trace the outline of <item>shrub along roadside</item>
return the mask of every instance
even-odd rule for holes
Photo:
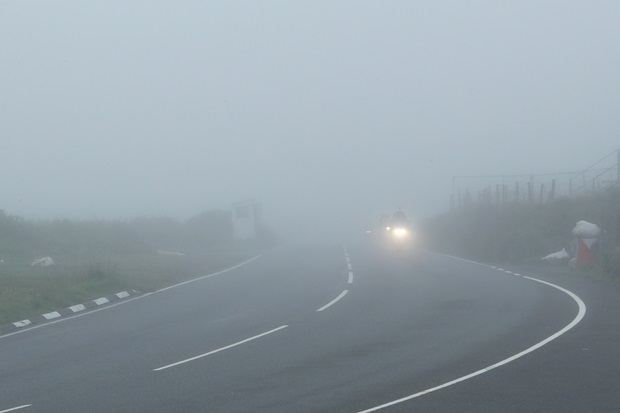
[[[620,279],[620,190],[613,189],[604,193],[574,200],[562,199],[543,205],[522,205],[524,204],[474,206],[438,216],[423,223],[422,228],[426,246],[432,249],[491,263],[527,263],[540,262],[541,257],[567,247],[572,239],[572,230],[578,220],[584,220],[597,224],[603,231],[598,260],[592,267],[582,270],[592,274],[601,274],[608,278]]]

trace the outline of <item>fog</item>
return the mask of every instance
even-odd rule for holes
[[[0,7],[0,209],[27,218],[111,219],[166,215],[184,220],[208,208],[226,208],[233,202],[252,198],[261,202],[266,221],[278,230],[310,235],[359,231],[399,205],[417,220],[448,210],[452,175],[525,174],[578,170],[618,147],[620,95],[620,3],[613,1],[469,1],[465,2],[363,1],[252,2],[156,1],[3,1]]]

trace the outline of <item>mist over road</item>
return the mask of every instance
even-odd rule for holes
[[[360,412],[451,381],[511,357],[561,330],[575,319],[579,307],[569,295],[557,289],[504,271],[424,251],[383,250],[370,245],[332,246],[305,245],[281,247],[232,270],[162,291],[95,313],[0,338],[0,411],[47,412],[182,412],[193,411],[226,412]],[[561,353],[564,335],[539,351],[532,352],[513,362],[522,368],[516,374],[510,364],[430,394],[387,407],[381,411],[415,411],[421,406],[434,411],[524,411],[532,408],[527,396],[528,386],[546,352]],[[506,392],[516,386],[524,392],[520,404],[503,404],[500,396],[485,391],[489,378],[506,384]],[[549,411],[572,411],[564,402],[549,400]],[[575,378],[565,377],[567,389],[577,388]],[[458,389],[469,388],[465,395]]]

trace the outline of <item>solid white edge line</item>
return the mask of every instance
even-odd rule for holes
[[[3,410],[0,410],[0,413],[5,413],[21,409],[32,406],[31,404],[27,404],[29,405],[24,405],[11,408]]]
[[[499,362],[469,374],[437,386],[375,407],[358,412],[359,413],[367,413],[386,408],[421,396],[453,385],[464,381],[485,373],[499,367],[509,363],[534,351],[554,340],[570,330],[582,320],[586,312],[586,308],[585,304],[577,295],[566,289],[551,283],[527,276],[523,277],[555,288],[569,295],[578,305],[578,314],[571,322],[559,331],[525,350]]]
[[[348,283],[351,284],[353,283],[353,272],[349,272],[348,279]]]
[[[0,335],[0,339],[30,331],[40,328],[52,325],[54,324],[89,315],[116,307],[130,302],[144,298],[155,293],[155,292],[149,292],[142,295],[112,304],[104,307],[92,309],[93,310],[70,316],[66,316],[57,320],[49,322],[43,324],[33,325],[27,328],[2,335]],[[261,254],[254,257],[230,268],[208,275],[174,285],[168,287],[157,291],[156,292],[159,292],[195,281],[197,280],[206,278],[232,270],[248,263],[262,256]]]
[[[348,290],[344,290],[333,300],[324,306],[316,310],[317,312],[321,312],[328,308],[332,305],[336,303],[338,301],[348,293]]]
[[[140,299],[153,294],[153,292],[149,292],[137,297],[123,301],[118,302],[105,307],[95,308],[87,312],[84,312],[70,316],[66,316],[57,320],[47,322],[43,324],[33,325],[25,329],[5,334],[0,336],[0,339],[19,334],[29,331],[63,322],[73,319],[93,314],[102,311],[110,309],[127,303],[136,300]]]
[[[240,345],[259,338],[278,331],[288,327],[288,325],[284,325],[279,327],[263,333],[254,336],[240,341],[224,347],[190,358],[174,363],[161,367],[153,369],[153,371],[159,371],[163,370],[183,364],[217,353]]]
[[[240,267],[249,263],[261,257],[263,255],[258,255],[254,257],[234,266],[220,271],[183,282],[163,288],[155,291],[157,293],[169,290],[184,285],[198,281],[208,278],[213,277],[220,274],[225,273]]]

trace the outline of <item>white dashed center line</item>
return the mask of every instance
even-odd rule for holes
[[[354,283],[353,282],[353,272],[350,271],[349,273],[348,282],[350,284]]]
[[[348,290],[345,290],[341,292],[339,296],[338,296],[333,300],[324,306],[316,310],[317,312],[321,312],[328,308],[334,304],[338,301],[348,293]]]

